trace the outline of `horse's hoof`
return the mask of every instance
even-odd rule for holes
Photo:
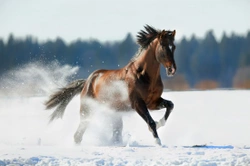
[[[155,138],[155,143],[160,146],[161,146],[161,140],[159,138]]]
[[[79,147],[81,144],[79,143],[75,143],[75,146]]]

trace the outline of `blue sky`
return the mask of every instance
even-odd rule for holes
[[[122,40],[129,31],[134,36],[146,23],[160,29],[167,29],[171,30],[176,29],[177,33],[176,38],[178,40],[184,36],[189,37],[193,34],[202,38],[209,29],[213,29],[216,36],[219,40],[224,30],[229,36],[233,31],[237,34],[245,35],[250,28],[250,0],[157,0],[75,0],[0,0],[0,37],[6,40],[11,32],[18,37],[23,37],[30,35],[37,37],[41,41],[49,39],[54,39],[59,36],[67,42],[73,41],[79,38],[84,39],[97,39],[101,41],[107,41]]]

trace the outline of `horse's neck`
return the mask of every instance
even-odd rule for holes
[[[150,45],[146,50],[142,51],[140,56],[134,62],[136,66],[141,68],[142,69],[142,73],[147,73],[147,75],[151,78],[155,80],[160,76],[160,63],[156,60],[155,55],[155,45]]]

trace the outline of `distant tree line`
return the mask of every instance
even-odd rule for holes
[[[113,69],[122,67],[128,63],[129,61],[136,53],[138,46],[130,33],[124,38],[126,39],[116,42],[110,42],[102,43],[97,40],[87,40],[89,41],[77,40],[66,45],[62,38],[58,38],[54,41],[38,42],[38,40],[31,36],[21,39],[16,38],[11,34],[6,42],[0,39],[0,75],[7,71],[33,61],[38,61],[46,63],[56,60],[61,64],[68,64],[80,67],[79,77],[87,77],[91,71],[102,68]],[[193,35],[190,39],[184,38],[178,42],[176,42],[176,46],[175,58],[178,69],[177,70],[177,74],[182,76],[188,83],[190,87],[194,87],[198,83],[204,80],[216,81],[220,87],[228,88],[233,86],[234,77],[239,69],[250,66],[250,30],[246,36],[241,36],[234,34],[228,36],[224,34],[220,42],[214,38],[213,31],[208,31],[203,39],[198,39]],[[163,79],[167,79],[164,72]]]

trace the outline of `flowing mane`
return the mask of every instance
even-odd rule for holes
[[[138,50],[131,60],[132,61],[133,61],[138,57],[139,57],[142,51],[147,48],[150,44],[161,32],[152,27],[148,25],[145,25],[144,27],[146,31],[142,30],[139,33],[138,31],[137,38],[137,42],[140,46]]]
[[[161,31],[157,30],[154,28],[148,25],[144,26],[144,27],[146,31],[146,32],[143,30],[142,29],[139,33],[138,31],[137,40],[137,42],[141,47],[145,49],[146,48],[147,48],[152,41],[157,37],[160,32]]]
[[[140,46],[137,52],[131,60],[132,61],[133,61],[138,58],[141,54],[143,50],[147,49],[150,44],[155,38],[160,38],[158,39],[162,40],[162,38],[166,38],[166,37],[173,41],[174,41],[175,31],[165,30],[158,30],[154,28],[153,27],[146,24],[145,27],[144,25],[145,30],[142,30],[138,32],[137,37],[137,42]]]

